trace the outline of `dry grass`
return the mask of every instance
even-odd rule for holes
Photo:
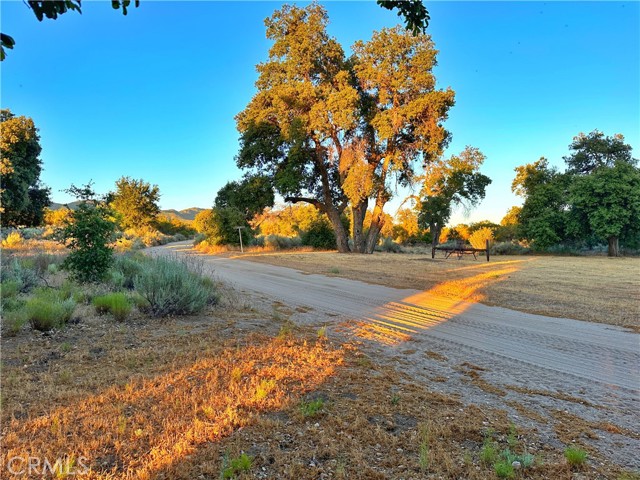
[[[237,474],[236,478],[315,479],[463,478],[476,480],[494,477],[492,469],[479,460],[484,437],[492,430],[499,448],[507,448],[510,420],[504,411],[489,407],[465,406],[461,399],[432,391],[430,384],[420,385],[389,367],[381,367],[351,344],[337,346],[298,326],[285,335],[279,334],[288,321],[285,304],[272,304],[280,314],[271,318],[254,310],[215,310],[208,316],[158,321],[139,316],[119,325],[81,310],[83,322],[46,337],[23,331],[16,338],[2,339],[3,359],[2,420],[2,464],[15,455],[73,459],[93,469],[81,478],[165,478],[180,479],[219,478],[226,458],[237,458],[243,451],[253,459],[249,471]],[[540,460],[523,478],[571,478],[561,449],[552,449],[534,431],[519,430],[519,445]],[[588,445],[589,437],[583,434],[598,429],[627,434],[611,424],[577,426],[576,418],[556,414],[554,427],[563,440]],[[615,478],[620,469],[589,449],[595,460],[586,467],[589,478]],[[299,405],[321,398],[323,407],[315,416],[304,416]],[[473,381],[482,368],[466,362],[460,366]]]
[[[427,255],[377,253],[373,256],[327,252],[310,253],[280,253],[245,255],[243,259],[289,267],[305,272],[339,276],[399,288],[430,290],[434,294],[545,315],[572,318],[640,329],[640,258],[632,258],[527,256],[495,256],[490,263],[470,258],[445,260],[440,257],[433,260]]]

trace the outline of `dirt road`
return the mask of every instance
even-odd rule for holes
[[[534,315],[505,309],[435,297],[415,290],[397,289],[340,278],[305,274],[291,269],[253,262],[212,256],[201,256],[210,272],[216,277],[232,285],[241,293],[239,298],[258,298],[281,302],[293,311],[292,321],[326,327],[333,334],[361,340],[371,356],[388,361],[414,378],[441,382],[433,384],[445,392],[458,394],[470,403],[496,405],[516,398],[528,408],[547,416],[558,409],[593,422],[611,421],[638,434],[636,440],[624,446],[638,450],[640,443],[638,431],[640,404],[640,335],[615,326]],[[194,254],[187,242],[149,249],[152,254]],[[600,447],[614,456],[623,455],[629,461],[618,439],[602,436]],[[629,466],[640,466],[640,461],[632,461]]]

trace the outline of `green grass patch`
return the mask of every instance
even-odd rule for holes
[[[588,456],[586,451],[577,447],[567,447],[564,451],[564,455],[569,465],[573,467],[577,467],[583,465],[586,461]]]
[[[92,302],[98,314],[110,313],[118,321],[124,321],[131,312],[132,306],[127,295],[121,292],[117,292],[95,297]]]
[[[324,406],[324,402],[321,398],[317,398],[317,399],[309,401],[303,401],[300,405],[300,411],[304,417],[313,417],[319,414],[321,410],[322,410]]]

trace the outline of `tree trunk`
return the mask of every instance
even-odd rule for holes
[[[430,224],[430,231],[432,235],[432,248],[433,248],[437,247],[442,227],[438,226],[435,224]]]
[[[372,216],[371,224],[369,230],[366,241],[365,249],[365,253],[372,254],[378,241],[379,235],[384,223],[384,219],[382,215],[383,212],[382,207],[384,205],[377,201]]]
[[[608,238],[608,256],[611,257],[618,257],[619,255],[619,241],[618,237],[614,236]]]
[[[350,252],[349,244],[348,239],[348,233],[345,228],[340,217],[340,213],[335,208],[327,208],[327,215],[333,227],[336,239],[336,243],[337,247],[339,253],[346,253]]]
[[[364,253],[366,245],[363,226],[368,204],[368,199],[365,199],[357,205],[351,207],[351,222],[353,239],[354,243],[353,247],[353,251],[357,253]]]

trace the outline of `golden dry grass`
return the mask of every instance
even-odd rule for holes
[[[572,257],[544,256],[494,256],[490,262],[466,256],[463,260],[437,258],[432,260],[429,255],[378,253],[373,255],[341,254],[332,252],[284,253],[244,255],[243,259],[293,268],[304,272],[338,276],[399,288],[428,290],[437,295],[504,307],[532,313],[612,324],[636,329],[640,328],[640,258]]]

